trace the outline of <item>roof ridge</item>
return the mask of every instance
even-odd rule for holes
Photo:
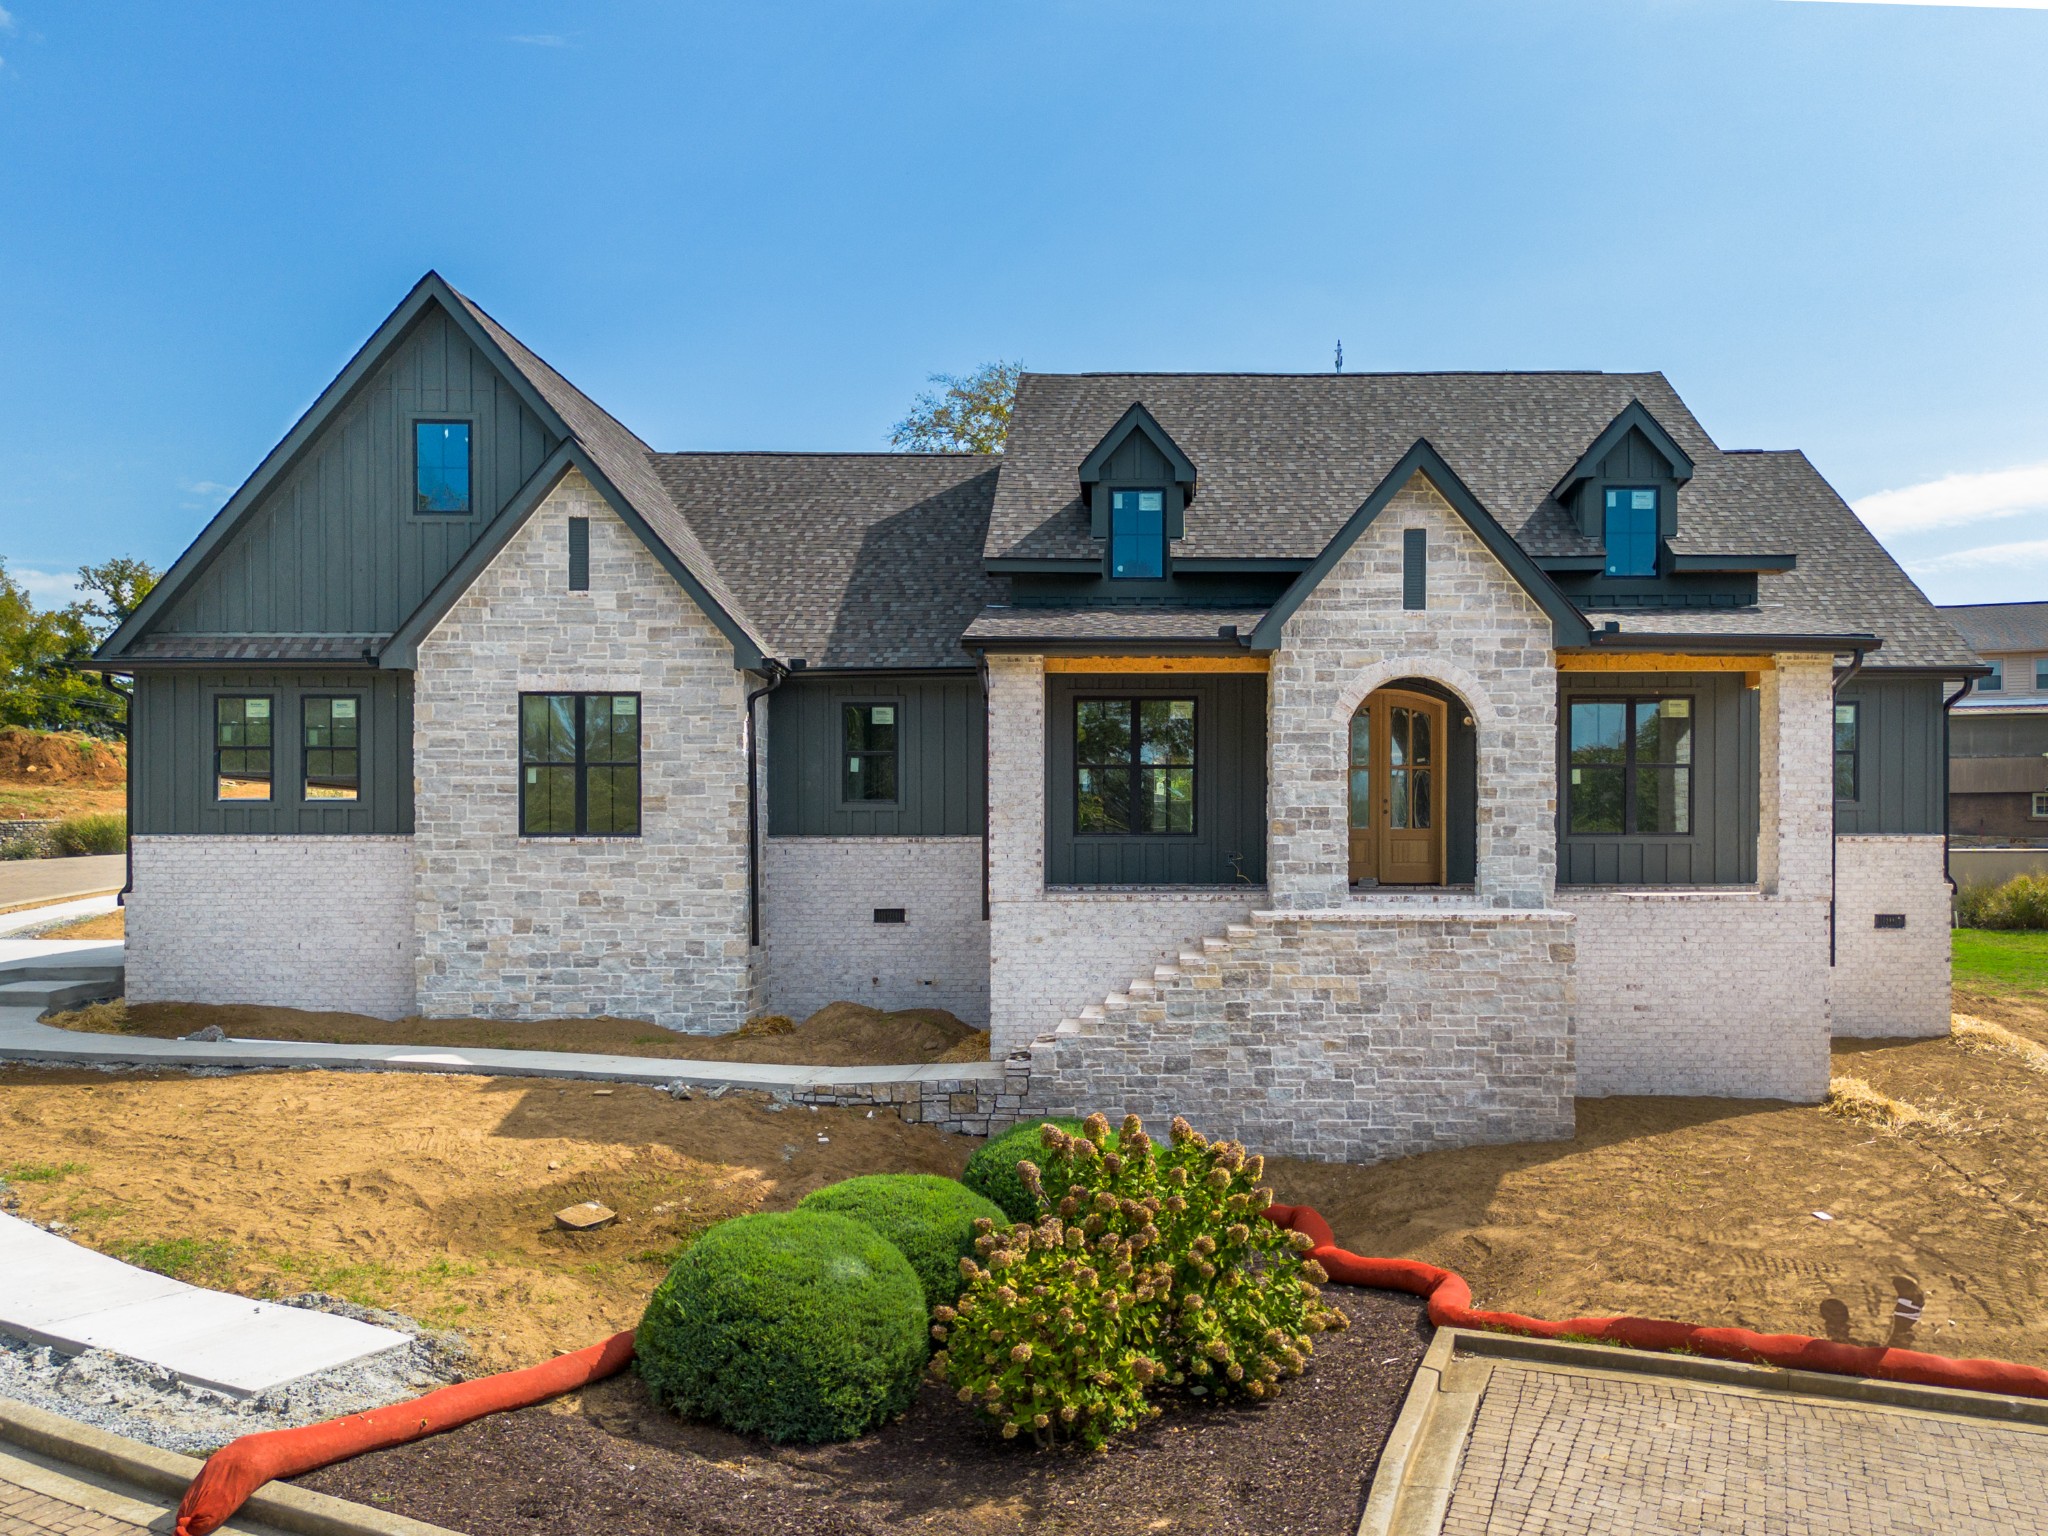
[[[970,450],[938,451],[791,449],[719,449],[665,450],[649,448],[651,456],[663,458],[705,457],[869,458],[903,461],[985,459],[1000,465],[1003,455],[999,453],[983,453]]]
[[[1068,371],[1026,370],[1022,377],[1051,378],[1249,378],[1353,380],[1472,377],[1477,378],[1528,377],[1537,378],[1582,377],[1640,378],[1664,376],[1662,369],[1615,370],[1593,369],[1427,369],[1423,370],[1377,370],[1336,372],[1332,370],[1076,370]]]

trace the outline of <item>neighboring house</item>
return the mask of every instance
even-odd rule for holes
[[[1818,1099],[1832,1035],[1937,1035],[1948,1025],[1942,702],[1978,661],[1800,453],[1720,450],[1660,374],[1025,375],[1003,456],[653,452],[436,275],[420,283],[100,653],[136,681],[129,996],[452,1016],[632,1015],[685,1031],[728,1030],[762,1009],[800,1015],[833,999],[942,1006],[990,1027],[1006,1084],[999,1108],[1180,1111],[1275,1150],[1354,1158],[1570,1133],[1574,1094],[1663,1093]]]
[[[1982,657],[1990,669],[1956,705],[1951,716],[1949,778],[1951,831],[1958,846],[2048,847],[2048,602],[1949,605],[1940,610]]]

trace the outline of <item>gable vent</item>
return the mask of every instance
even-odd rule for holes
[[[568,583],[570,590],[579,591],[589,590],[589,538],[590,522],[587,517],[569,517],[568,522]]]
[[[1426,609],[1426,530],[1422,528],[1404,529],[1403,546],[1403,608],[1411,610]]]

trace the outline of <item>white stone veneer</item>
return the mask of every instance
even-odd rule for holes
[[[743,1022],[753,1003],[748,939],[743,675],[734,670],[732,647],[583,478],[572,470],[419,646],[415,701],[418,992],[423,1013],[528,1018],[618,1015],[694,1032],[728,1031]],[[638,692],[642,711],[642,825],[639,837],[523,838],[518,833],[518,699],[527,692]],[[567,590],[567,519],[590,518],[590,591]]]
[[[762,1008],[799,1019],[838,999],[889,1009],[931,1007],[947,1009],[968,1023],[986,1025],[989,1013],[989,926],[982,918],[982,845],[979,837],[818,837],[768,838],[764,852]],[[903,908],[903,924],[875,923],[874,911]]]
[[[137,836],[133,841],[134,887],[126,906],[126,997],[137,1002],[180,1001],[216,1004],[247,1004],[354,1012],[395,1020],[415,1011],[412,839],[402,836],[193,836]]]
[[[1836,873],[1836,963],[1832,998],[1833,1034],[1848,1038],[1933,1037],[1947,1034],[1950,1024],[1951,895],[1944,873],[1944,838],[1938,835],[1858,835],[1838,838]],[[1878,913],[1904,915],[1904,929],[1878,929],[1874,922]]]

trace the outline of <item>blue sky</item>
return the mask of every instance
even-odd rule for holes
[[[1349,369],[1663,368],[1725,447],[1804,447],[1939,602],[2048,598],[2048,8],[1737,0],[1549,0],[1514,3],[921,3],[232,5],[0,0],[0,557],[51,600],[77,563],[125,552],[168,563],[422,272],[436,266],[657,447],[877,448],[929,373],[1010,356],[1039,369],[1322,369],[1341,337]]]

